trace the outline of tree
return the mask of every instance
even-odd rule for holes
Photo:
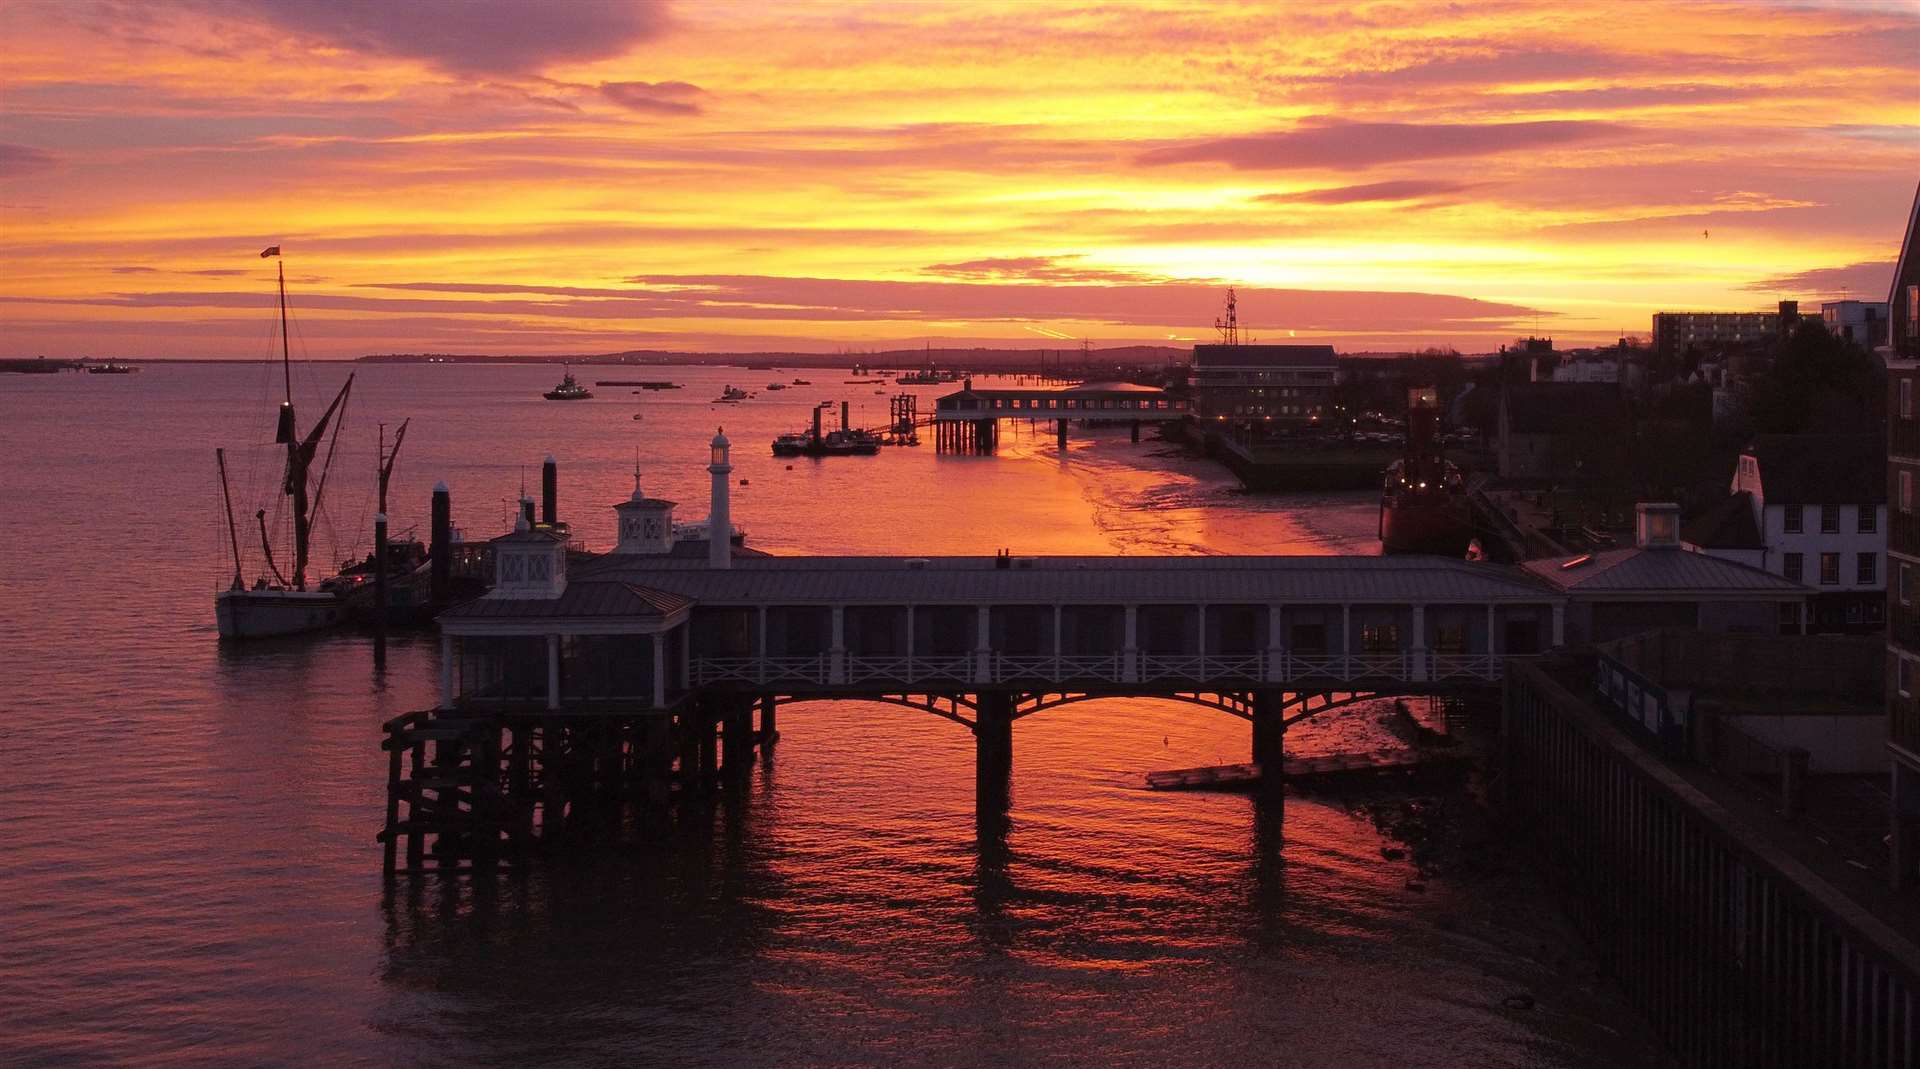
[[[1754,429],[1760,433],[1860,433],[1878,429],[1884,409],[1884,380],[1872,357],[1853,343],[1830,334],[1818,320],[1806,320],[1777,348],[1771,366],[1755,380],[1750,399],[1750,413]]]

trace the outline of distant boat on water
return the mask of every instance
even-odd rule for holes
[[[86,372],[91,375],[124,375],[133,373],[138,368],[109,361],[105,364],[87,365]]]
[[[299,633],[335,626],[345,618],[346,604],[332,589],[307,589],[307,574],[313,521],[321,505],[334,444],[330,442],[314,481],[314,461],[331,423],[337,441],[339,425],[335,418],[342,413],[355,377],[351,373],[321,418],[303,435],[299,433],[291,391],[291,373],[287,339],[284,264],[280,264],[278,285],[285,397],[278,410],[275,444],[285,446],[286,456],[281,492],[291,508],[293,540],[290,576],[283,575],[276,564],[264,507],[255,514],[268,574],[257,577],[251,588],[245,583],[223,448],[215,450],[234,566],[230,587],[215,594],[216,621],[220,637],[238,639]],[[281,249],[274,245],[260,255],[278,257]]]
[[[579,383],[568,368],[564,373],[562,381],[553,389],[543,394],[546,400],[559,401],[592,399],[593,395],[592,391]]]

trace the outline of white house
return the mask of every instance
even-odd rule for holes
[[[1871,435],[1758,435],[1737,461],[1729,496],[1690,525],[1686,541],[1697,551],[1754,566],[1812,588],[1810,632],[1873,632],[1883,625],[1887,565],[1886,461],[1883,443]]]

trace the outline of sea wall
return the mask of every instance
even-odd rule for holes
[[[1504,683],[1498,800],[1512,830],[1538,852],[1541,870],[1558,886],[1571,916],[1607,970],[1685,1065],[1707,1067],[1920,1066],[1920,949],[1803,864],[1766,839],[1649,753],[1542,666],[1512,662]]]

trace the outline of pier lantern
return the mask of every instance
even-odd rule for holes
[[[733,470],[730,461],[730,444],[720,427],[710,444],[710,463],[708,470],[712,476],[708,534],[708,564],[714,568],[730,568],[732,526],[730,518],[730,495],[729,476]]]

